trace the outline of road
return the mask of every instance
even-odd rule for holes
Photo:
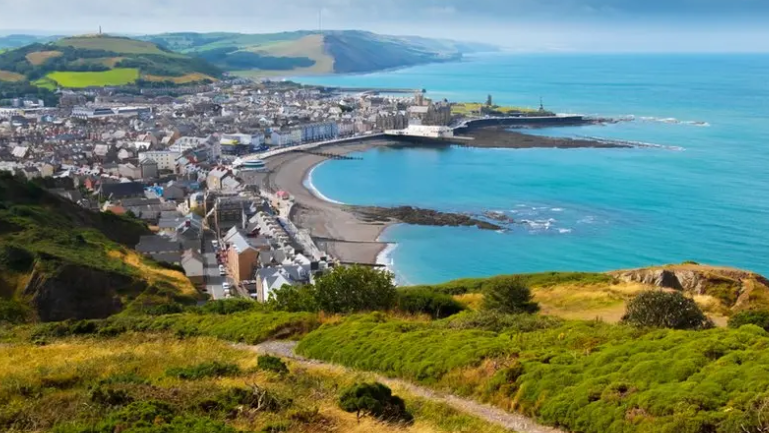
[[[206,283],[206,290],[211,295],[213,300],[224,299],[225,296],[222,284],[226,279],[227,277],[220,276],[218,264],[212,243],[216,238],[212,231],[206,231],[204,237],[202,253],[205,261]]]

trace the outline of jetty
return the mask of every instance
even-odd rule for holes
[[[343,160],[361,160],[364,158],[358,157],[354,157],[346,155],[342,155],[328,152],[315,151],[307,149],[293,149],[292,152],[299,153],[309,154],[324,157],[328,159]]]

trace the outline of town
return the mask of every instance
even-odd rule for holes
[[[388,94],[365,90],[355,93],[278,81],[253,82],[239,78],[213,84],[146,89],[132,93],[120,88],[98,88],[75,91],[60,91],[58,107],[46,107],[43,101],[26,98],[13,99],[0,109],[0,170],[43,184],[48,190],[87,209],[123,215],[143,221],[155,234],[143,237],[135,249],[158,262],[179,266],[196,286],[213,299],[244,297],[265,303],[272,291],[283,286],[311,283],[317,274],[339,265],[339,260],[319,248],[307,231],[295,226],[288,218],[293,200],[287,192],[271,190],[263,181],[266,168],[261,158],[341,140],[355,140],[384,135],[403,135],[405,130],[415,135],[441,137],[451,133],[452,113],[447,101],[432,102],[421,90]]]

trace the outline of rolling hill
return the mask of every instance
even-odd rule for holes
[[[490,45],[406,36],[390,36],[361,31],[329,31],[323,32],[298,31],[269,34],[210,33],[175,33],[145,36],[140,38],[171,50],[200,57],[224,69],[246,75],[293,75],[347,73],[362,73],[435,62],[459,60],[464,54],[483,51],[493,51],[497,48]]]
[[[49,193],[38,185],[16,179],[7,174],[0,174],[0,321],[22,322],[31,320],[50,321],[73,319],[103,318],[126,310],[143,309],[150,305],[160,305],[170,302],[195,302],[197,291],[182,273],[164,268],[153,262],[146,260],[132,249],[141,236],[149,233],[146,227],[132,220],[106,213],[94,213]]]
[[[92,35],[62,38],[48,43],[35,43],[0,53],[0,81],[28,83],[41,88],[54,89],[58,87],[77,88],[139,84],[154,82],[183,83],[187,82],[214,81],[221,76],[221,70],[202,59],[174,52],[147,41],[106,35]]]

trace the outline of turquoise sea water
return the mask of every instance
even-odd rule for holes
[[[769,274],[769,56],[730,55],[601,55],[493,55],[476,57],[462,63],[431,65],[371,75],[315,78],[313,82],[331,85],[426,88],[430,97],[482,101],[491,93],[496,103],[537,106],[541,95],[548,110],[608,116],[635,115],[637,121],[606,126],[543,129],[530,132],[552,136],[584,136],[622,139],[684,148],[530,150],[447,148],[380,149],[361,153],[363,161],[327,161],[313,171],[312,182],[325,197],[350,204],[408,205],[462,212],[502,211],[525,224],[504,233],[467,228],[447,228],[400,225],[387,230],[383,238],[399,245],[388,256],[401,280],[411,283],[438,282],[461,277],[553,270],[598,271],[690,260],[735,266]]]

